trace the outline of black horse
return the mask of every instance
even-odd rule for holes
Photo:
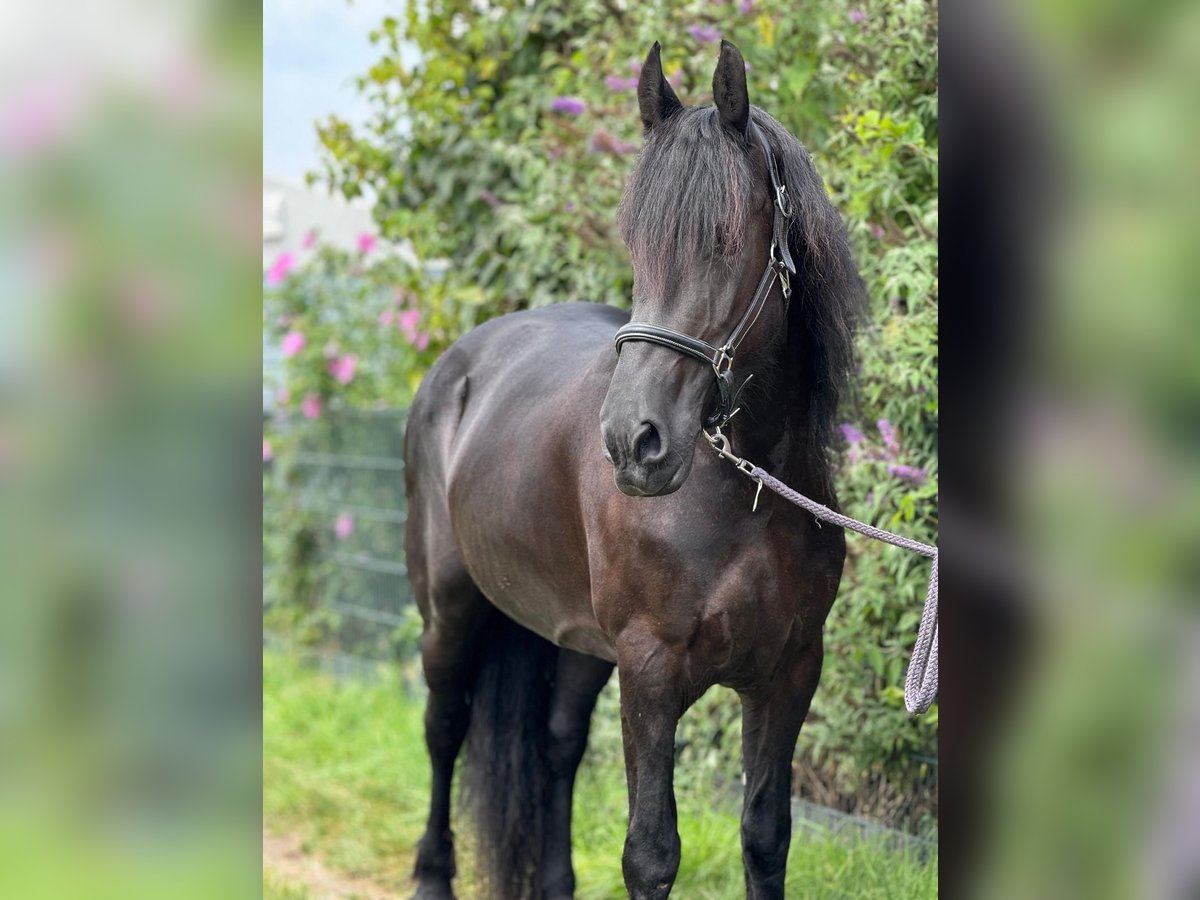
[[[455,867],[450,823],[452,774],[460,747],[467,741],[466,785],[480,829],[480,856],[492,893],[505,899],[571,897],[570,827],[572,791],[597,695],[617,666],[630,808],[622,870],[631,898],[667,897],[681,861],[673,783],[675,730],[682,713],[715,683],[732,687],[742,698],[745,793],[741,831],[748,897],[782,898],[790,835],[791,757],[822,669],[822,627],[838,589],[844,557],[844,533],[769,495],[751,512],[755,486],[707,448],[700,429],[729,420],[725,432],[736,450],[823,504],[836,506],[825,452],[864,294],[841,223],[806,150],[773,118],[749,104],[742,56],[723,42],[713,82],[715,107],[684,108],[664,78],[656,42],[641,72],[638,96],[646,140],[622,201],[618,219],[636,274],[631,330],[618,355],[613,336],[630,318],[617,308],[577,303],[502,316],[472,331],[448,350],[426,377],[412,407],[406,438],[409,572],[425,625],[421,651],[429,691],[425,732],[433,770],[431,810],[416,862],[417,898],[450,898]],[[713,349],[756,306],[735,354]]]

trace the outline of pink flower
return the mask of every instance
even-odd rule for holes
[[[291,398],[289,390],[285,387],[280,387],[275,394],[276,403],[281,406],[285,406],[289,403]]]
[[[851,22],[856,25],[862,23],[865,19],[865,13],[860,9],[855,8],[850,10],[848,14],[848,17]]]
[[[302,332],[296,331],[292,331],[285,335],[282,341],[282,351],[285,358],[293,357],[303,350],[306,344],[306,337]]]
[[[380,314],[378,318],[379,325],[382,327],[390,327],[393,323],[394,311],[390,308],[385,308]]]
[[[296,265],[296,259],[295,254],[285,251],[278,256],[266,275],[266,283],[269,285],[279,285]]]
[[[428,347],[430,340],[430,334],[422,332],[418,334],[418,335],[414,345],[418,351],[424,351]]]
[[[310,250],[315,246],[316,240],[316,234],[315,230],[308,230],[302,238],[301,247],[305,250]]]
[[[263,461],[267,462],[273,459],[273,451],[270,443],[265,437],[262,443]]]
[[[0,148],[28,158],[44,152],[60,142],[74,123],[77,104],[60,85],[43,85],[10,102],[6,102],[6,108],[0,116]]]
[[[341,513],[337,518],[335,522],[335,533],[337,538],[344,541],[350,537],[354,529],[354,521],[353,517],[345,513]]]
[[[741,0],[738,7],[740,12],[744,15],[746,15],[753,11],[754,5],[752,0]]]
[[[883,228],[876,223],[869,223],[869,229],[873,237],[877,240],[883,240],[885,236],[885,232]]]
[[[397,317],[398,326],[404,334],[409,343],[416,343],[418,336],[418,326],[420,319],[420,311],[416,309],[405,309],[400,312]]]
[[[302,412],[305,417],[311,419],[316,419],[321,415],[322,409],[320,398],[312,394],[308,394],[303,400],[301,406]]]
[[[343,384],[349,384],[354,378],[358,362],[357,356],[352,354],[348,354],[344,356],[336,357],[329,362],[329,371],[337,381]]]
[[[358,235],[356,243],[359,253],[365,256],[371,253],[374,249],[376,245],[376,237],[366,231]]]

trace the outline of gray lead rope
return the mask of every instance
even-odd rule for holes
[[[835,511],[799,493],[757,466],[733,455],[729,448],[728,439],[718,431],[712,435],[704,434],[718,454],[734,463],[739,471],[820,519],[883,542],[932,558],[931,576],[916,640],[907,671],[904,692],[906,707],[910,713],[919,715],[927,711],[936,697],[938,689],[938,548],[858,521]]]

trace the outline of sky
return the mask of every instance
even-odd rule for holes
[[[393,0],[263,0],[263,172],[298,183],[317,163],[315,123],[333,113],[353,124],[364,122],[370,110],[354,91],[353,78],[364,73],[380,52],[369,43],[368,33],[389,14],[402,19],[403,2]]]

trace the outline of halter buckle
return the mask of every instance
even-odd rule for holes
[[[782,215],[786,218],[790,218],[792,213],[792,209],[790,197],[787,193],[786,184],[780,184],[776,189],[776,205]]]
[[[733,359],[732,350],[731,352],[727,345],[718,349],[718,356],[713,365],[714,370],[718,378],[728,376],[731,371]]]

